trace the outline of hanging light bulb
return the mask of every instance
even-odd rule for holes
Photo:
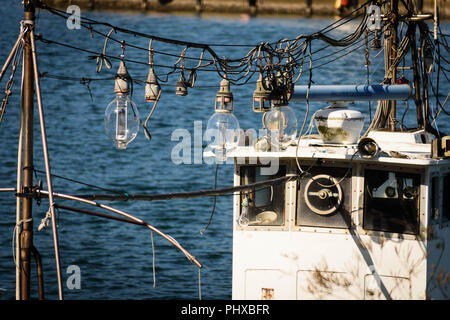
[[[209,144],[209,147],[215,150],[215,155],[218,160],[222,161],[226,159],[226,153],[234,149],[239,144],[240,131],[239,122],[232,112],[234,109],[233,96],[230,90],[230,84],[226,77],[220,82],[220,89],[216,96],[215,107],[215,112],[208,121],[207,128],[207,135],[210,137],[214,137],[214,141]]]
[[[280,104],[274,104],[271,109],[267,114],[265,119],[266,123],[265,124],[271,136],[271,143],[280,148],[284,149],[296,138],[297,130],[297,119],[295,114],[291,107],[285,101]]]
[[[126,149],[128,143],[130,143],[136,136],[138,132],[140,122],[138,109],[135,103],[131,101],[128,95],[129,91],[128,81],[129,77],[124,61],[122,60],[116,75],[114,92],[116,93],[116,98],[109,103],[105,111],[104,121],[106,134],[114,143],[117,149]]]
[[[271,147],[278,148],[283,150],[296,138],[297,130],[297,119],[295,114],[291,107],[288,105],[288,101],[292,94],[293,90],[293,85],[289,73],[285,72],[285,73],[278,72],[276,76],[273,79],[273,87],[271,99],[272,107],[270,111],[265,114],[264,121],[265,121],[264,125],[269,131],[271,143]]]

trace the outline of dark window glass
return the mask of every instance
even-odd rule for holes
[[[283,225],[285,210],[284,206],[285,200],[285,184],[281,183],[276,185],[254,189],[246,192],[242,192],[240,197],[241,207],[240,217],[238,217],[238,223],[242,226],[258,226]],[[286,175],[286,167],[281,165],[276,175],[264,175],[262,171],[262,167],[252,166],[241,167],[241,185],[245,185],[281,177]]]
[[[365,170],[364,208],[363,227],[364,229],[387,232],[411,234],[417,234],[418,230],[419,197],[420,193],[420,175],[407,173],[376,170]]]
[[[349,228],[351,224],[351,171],[347,168],[314,167],[309,169],[307,177],[299,181],[297,200],[297,225],[306,226],[342,228]]]
[[[433,177],[431,181],[431,188],[430,192],[431,194],[431,211],[430,216],[431,214],[431,219],[435,220],[439,218],[439,177]]]
[[[443,181],[443,218],[446,219],[450,219],[450,173],[447,173]]]

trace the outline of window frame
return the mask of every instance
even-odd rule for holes
[[[446,228],[450,226],[450,200],[448,204],[449,216],[446,216],[444,212],[444,202],[445,196],[440,196],[440,202],[439,219],[438,217],[439,224],[441,229]],[[440,173],[439,186],[440,195],[444,195],[445,187],[445,179],[447,176],[449,180],[450,178],[450,168],[446,168],[446,170],[442,170]]]
[[[242,208],[241,197],[242,192],[235,193],[235,205],[234,203],[235,209],[233,216],[233,219],[236,226],[234,230],[241,231],[286,231],[290,229],[290,217],[291,205],[288,200],[290,197],[287,195],[291,192],[292,184],[296,182],[291,182],[285,183],[284,189],[284,193],[283,208],[284,212],[281,225],[257,225],[241,226],[238,222],[241,212]],[[241,170],[245,167],[269,167],[268,165],[260,164],[261,163],[253,164],[239,164],[235,163],[235,185],[242,186]],[[291,172],[291,166],[290,161],[280,160],[279,163],[279,167],[285,167],[285,175],[283,176],[288,176]]]
[[[349,230],[354,226],[353,217],[353,202],[354,204],[353,194],[354,182],[355,164],[351,162],[341,163],[333,161],[328,161],[318,164],[315,162],[308,163],[304,162],[303,166],[317,168],[338,169],[342,171],[343,175],[336,179],[340,180],[343,176],[345,178],[340,184],[341,189],[348,189],[346,197],[340,207],[347,204],[349,210],[348,225],[346,226],[318,225],[312,225],[300,224],[298,219],[301,215],[298,211],[302,209],[298,207],[300,205],[299,196],[301,199],[301,194],[304,190],[300,186],[300,179],[296,185],[296,205],[294,215],[294,220],[293,222],[294,226],[300,230],[311,230],[311,228],[316,231],[320,229],[329,232],[332,230]],[[348,185],[344,187],[341,183],[347,183]]]
[[[358,190],[359,194],[357,232],[361,235],[365,235],[383,237],[389,239],[396,239],[415,240],[426,239],[426,227],[427,219],[426,215],[427,211],[427,206],[426,197],[428,185],[427,181],[428,177],[424,167],[404,166],[398,166],[390,164],[361,164],[359,171],[360,182]],[[365,169],[370,170],[378,170],[390,172],[400,172],[410,174],[418,174],[420,183],[419,188],[419,200],[417,217],[418,219],[418,230],[416,234],[411,234],[365,229],[363,228],[364,220],[365,194],[364,195],[365,179]]]

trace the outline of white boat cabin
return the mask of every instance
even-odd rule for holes
[[[376,142],[377,149],[368,156],[358,150],[358,144],[325,144],[318,136],[302,137],[298,149],[294,144],[279,152],[256,152],[253,146],[239,146],[229,155],[234,161],[234,185],[239,186],[283,176],[293,176],[292,180],[285,183],[235,194],[233,220],[233,276],[232,299],[440,299],[449,297],[448,271],[450,264],[450,252],[446,247],[450,246],[450,159],[434,159],[430,157],[431,147],[430,136],[424,136],[423,131],[407,132],[371,131],[367,137]],[[303,173],[300,179],[295,178],[301,169]]]

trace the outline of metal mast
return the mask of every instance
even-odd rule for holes
[[[23,63],[23,98],[22,102],[23,118],[23,173],[23,183],[22,192],[32,192],[33,184],[33,124],[34,112],[33,108],[34,92],[34,83],[32,53],[31,44],[30,33],[26,32],[24,36],[24,48],[23,52],[24,56]],[[30,299],[30,284],[31,262],[31,249],[33,245],[32,198],[23,198],[22,205],[22,228],[20,236],[20,300],[26,300]],[[35,20],[35,8],[32,1],[24,1],[24,24],[33,25]]]

